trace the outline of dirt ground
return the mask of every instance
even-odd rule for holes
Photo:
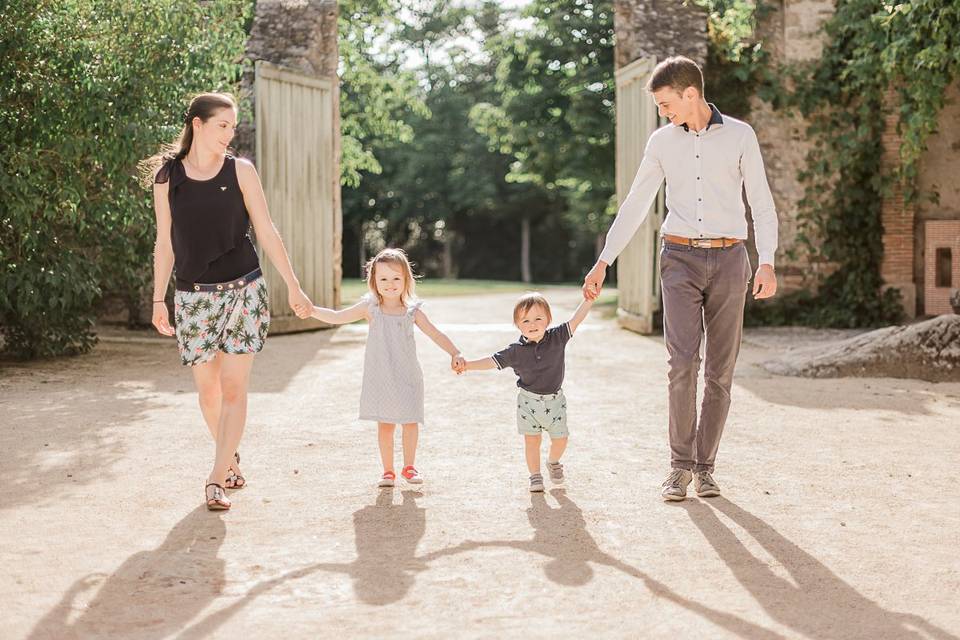
[[[212,452],[188,371],[181,367],[172,340],[150,339],[106,341],[87,357],[3,368],[0,377],[0,635],[4,638],[310,638],[332,633],[337,637],[478,638],[496,637],[743,638],[960,638],[960,386],[889,379],[810,379],[775,377],[758,365],[787,348],[837,336],[795,331],[749,331],[745,338],[716,475],[724,497],[665,505],[657,492],[669,466],[666,433],[666,364],[662,338],[635,335],[596,312],[569,345],[566,384],[571,432],[566,489],[531,496],[514,419],[514,377],[508,372],[449,373],[447,356],[419,334],[418,345],[426,379],[427,423],[421,433],[418,465],[427,480],[422,491],[377,491],[379,468],[374,426],[356,420],[365,326],[271,338],[254,367],[247,434],[241,448],[248,487],[235,493],[233,511],[209,514],[200,499]],[[517,335],[508,323],[514,294],[428,300],[426,311],[470,357],[487,355]],[[550,291],[556,321],[573,311],[578,291]]]

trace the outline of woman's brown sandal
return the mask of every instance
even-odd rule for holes
[[[205,487],[205,493],[206,503],[208,510],[229,510],[231,506],[231,502],[226,496],[224,488],[220,484],[214,483],[208,483]]]
[[[239,489],[244,487],[246,483],[243,476],[235,472],[232,466],[229,470],[229,474],[226,479],[224,485],[226,488],[233,489]],[[238,466],[240,461],[239,453],[235,452],[234,458]]]

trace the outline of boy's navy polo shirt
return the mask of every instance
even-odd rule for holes
[[[531,341],[522,336],[519,341],[512,344],[491,356],[499,369],[513,368],[518,377],[517,386],[532,393],[543,395],[553,394],[560,390],[564,376],[565,346],[572,336],[568,322],[546,330],[542,339],[538,342]]]

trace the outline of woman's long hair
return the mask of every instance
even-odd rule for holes
[[[159,168],[167,162],[174,159],[182,160],[189,152],[193,142],[193,131],[192,122],[195,117],[199,117],[204,123],[218,111],[225,108],[237,109],[237,102],[230,93],[202,93],[197,95],[192,99],[183,119],[183,127],[178,137],[171,143],[163,144],[158,152],[138,163],[138,171],[141,184],[148,188],[153,182],[155,175]]]

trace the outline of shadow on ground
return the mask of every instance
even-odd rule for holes
[[[225,561],[217,557],[225,536],[226,528],[221,518],[199,506],[176,524],[159,547],[132,555],[111,575],[95,574],[78,579],[63,596],[58,604],[39,621],[29,636],[29,640],[66,640],[77,638],[101,637],[149,640],[169,637],[181,629],[221,593],[224,581]]]
[[[742,585],[770,617],[805,638],[822,639],[876,640],[880,638],[958,640],[955,636],[915,615],[889,611],[862,595],[814,557],[786,538],[761,519],[723,497],[716,497],[706,501],[692,500],[679,503],[709,543]],[[730,519],[759,543],[790,576],[791,581],[776,575],[764,561],[754,556],[718,516],[718,512]]]

